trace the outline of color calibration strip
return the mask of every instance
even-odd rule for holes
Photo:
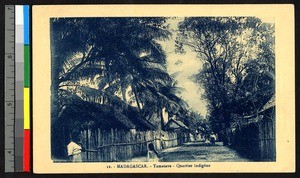
[[[29,6],[25,5],[6,5],[5,10],[5,83],[5,135],[10,134],[5,137],[5,161],[5,172],[30,172],[30,65],[29,20]]]
[[[24,137],[23,142],[24,140],[23,153],[23,171],[25,172],[29,172],[30,170],[30,49],[29,32],[30,28],[29,21],[29,7],[30,6],[27,5],[23,6],[24,24]]]
[[[29,35],[29,6],[25,5],[16,5],[16,28],[15,32],[16,40],[15,46],[16,64],[16,88],[15,86],[16,94],[16,118],[15,125],[15,150],[16,154],[15,161],[15,172],[30,172],[30,87],[30,58]]]

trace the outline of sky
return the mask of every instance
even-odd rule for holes
[[[192,109],[196,111],[200,114],[205,117],[207,112],[206,106],[207,104],[206,100],[200,98],[204,91],[198,84],[193,82],[190,78],[192,75],[197,73],[202,66],[202,62],[196,57],[196,53],[190,50],[191,49],[186,49],[186,54],[177,54],[174,52],[175,48],[175,44],[177,25],[182,19],[169,19],[168,21],[170,24],[170,28],[172,32],[172,38],[167,41],[160,42],[164,49],[167,54],[167,69],[169,74],[178,73],[177,77],[175,78],[179,84],[177,86],[185,89],[180,95],[188,104],[190,109]]]
[[[190,78],[192,75],[197,73],[201,69],[203,64],[200,59],[196,57],[196,53],[190,50],[191,49],[186,49],[186,54],[177,54],[174,52],[175,48],[176,30],[178,30],[177,26],[179,22],[183,20],[183,18],[178,18],[176,19],[170,19],[166,22],[170,24],[170,29],[172,32],[172,37],[167,41],[160,42],[167,54],[167,69],[170,75],[171,74],[178,72],[178,76],[176,78],[179,87],[185,88],[185,90],[179,95],[188,103],[190,108],[196,111],[200,114],[205,117],[207,113],[207,101],[201,97],[205,90],[197,84],[193,82]],[[263,22],[268,23],[274,23],[276,20],[272,17],[259,17]]]

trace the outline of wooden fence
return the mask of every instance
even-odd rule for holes
[[[158,151],[166,148],[178,146],[190,141],[190,134],[186,132],[173,132],[151,131],[141,131],[131,130],[129,131],[113,129],[109,130],[102,130],[98,129],[96,130],[86,130],[81,133],[82,142],[86,150],[83,154],[83,161],[108,162],[120,161],[124,161],[138,156],[145,156],[147,153],[147,145],[152,142]]]
[[[276,153],[275,134],[275,123],[273,120],[267,119],[265,121],[260,123],[259,126],[260,133],[259,136],[259,144],[260,158],[263,160],[271,161],[275,161]]]
[[[238,129],[235,134],[231,135],[231,138],[230,138],[232,146],[243,155],[248,158],[259,161],[276,161],[276,148],[275,141],[276,143],[275,134],[275,119],[273,114],[268,113],[264,113],[264,119],[256,123],[252,123],[242,127],[239,131]]]

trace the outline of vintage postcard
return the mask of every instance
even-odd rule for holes
[[[35,173],[169,173],[239,172],[295,172],[295,92],[294,65],[295,61],[294,30],[294,5],[57,5],[41,6],[37,5],[32,8],[33,70],[33,169]]]

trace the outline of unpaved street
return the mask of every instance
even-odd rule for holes
[[[159,151],[160,161],[163,162],[244,162],[251,161],[238,155],[236,151],[224,146],[223,147],[221,142],[217,142],[215,146],[208,146],[206,145],[202,142],[191,142],[178,147],[170,148],[165,149],[160,152]],[[133,162],[146,161],[146,156],[142,156],[144,157],[138,157],[131,160],[129,160]]]

